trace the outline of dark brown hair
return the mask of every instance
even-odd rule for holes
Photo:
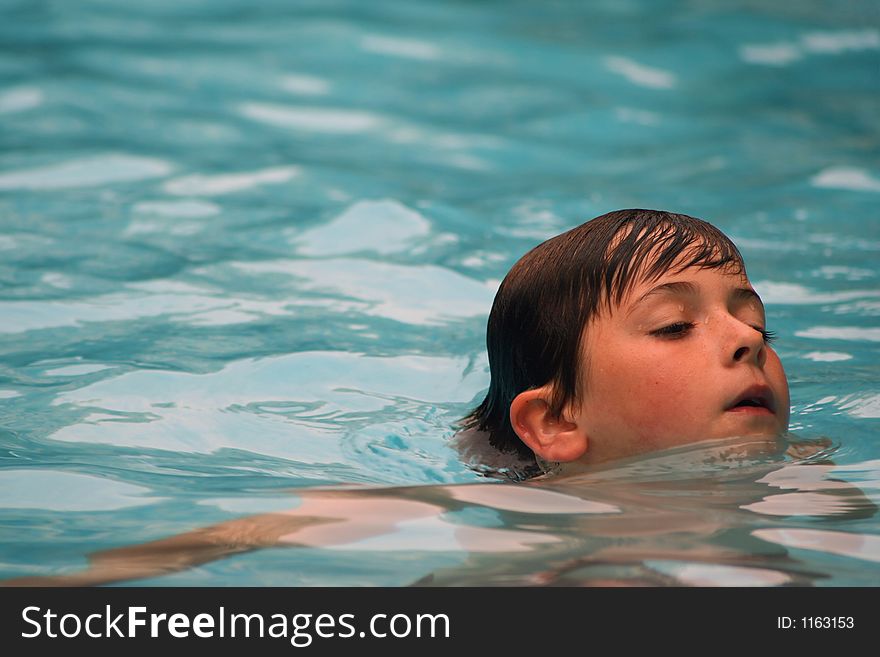
[[[584,329],[605,303],[610,312],[637,282],[651,282],[674,268],[678,272],[689,267],[745,269],[741,254],[731,240],[711,224],[690,216],[654,210],[628,209],[602,215],[540,244],[523,256],[511,269],[498,290],[488,319],[487,344],[491,381],[485,400],[459,422],[462,428],[489,432],[489,444],[503,452],[517,452],[522,458],[534,457],[530,449],[518,438],[509,421],[509,408],[515,396],[524,391],[552,383],[551,412],[558,417],[568,405],[579,402],[579,367]]]

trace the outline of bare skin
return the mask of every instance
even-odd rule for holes
[[[681,445],[733,436],[776,437],[786,432],[789,420],[789,389],[780,359],[770,344],[763,304],[743,271],[692,267],[679,271],[673,269],[656,280],[638,282],[619,304],[594,316],[584,330],[580,370],[585,375],[579,399],[557,417],[551,413],[552,384],[521,392],[511,403],[510,418],[513,429],[532,452],[547,461],[591,465]]]
[[[90,554],[88,570],[68,575],[15,578],[2,583],[7,586],[82,586],[156,577],[188,569],[202,564],[254,550],[282,545],[312,547],[346,543],[385,532],[391,529],[395,522],[437,514],[437,507],[419,501],[377,497],[375,493],[342,491],[314,491],[304,493],[302,505],[288,512],[260,514],[224,522],[143,544],[111,549]]]
[[[784,371],[767,338],[763,306],[744,273],[692,268],[637,285],[621,305],[600,316],[584,330],[586,386],[579,405],[560,419],[549,414],[550,389],[546,386],[521,393],[510,406],[511,423],[525,444],[542,460],[563,462],[561,477],[514,486],[474,485],[401,488],[296,491],[303,504],[288,512],[262,514],[229,521],[140,545],[122,547],[91,554],[88,569],[78,573],[7,580],[6,585],[92,585],[162,576],[230,556],[268,547],[342,547],[375,537],[397,535],[403,522],[433,521],[451,529],[457,548],[473,555],[503,553],[533,560],[536,550],[555,560],[534,583],[549,583],[582,564],[629,564],[652,557],[733,564],[752,557],[706,540],[725,527],[716,515],[706,513],[705,499],[698,494],[672,495],[658,506],[658,492],[635,488],[626,480],[605,480],[593,468],[618,459],[707,440],[743,436],[770,446],[788,427],[789,397]],[[841,489],[808,491],[823,497],[795,499],[792,508],[767,501],[779,492],[770,483],[757,481],[738,490],[724,521],[737,523],[745,505],[758,504],[752,512],[811,515],[813,506],[833,515],[839,512],[873,512],[874,507],[853,487],[846,484],[848,499],[840,505]],[[509,527],[495,529],[448,522],[443,516],[471,505],[517,514]],[[588,556],[583,555],[585,540],[605,537],[611,545],[592,545]],[[760,398],[761,405],[738,405],[743,398]],[[532,513],[533,523],[517,519]]]
[[[442,521],[445,513],[475,506],[516,514],[513,518],[536,518],[529,522],[518,521],[503,530],[451,524],[459,548],[468,552],[473,568],[465,566],[452,573],[438,573],[420,584],[477,582],[490,576],[494,569],[521,560],[530,564],[538,550],[548,557],[547,569],[523,568],[533,574],[522,584],[553,584],[584,577],[591,569],[604,572],[624,568],[627,574],[621,579],[598,574],[590,585],[670,584],[667,577],[638,565],[645,559],[668,559],[752,568],[751,573],[767,571],[769,580],[783,576],[789,584],[807,581],[811,573],[799,571],[783,549],[775,556],[759,557],[707,540],[741,516],[745,505],[753,504],[755,513],[781,516],[801,513],[830,516],[871,514],[876,510],[855,486],[825,479],[829,465],[770,465],[755,473],[756,482],[727,493],[720,483],[716,492],[718,512],[705,513],[705,479],[688,486],[668,482],[636,487],[625,478],[616,483],[601,472],[523,484],[480,484],[380,489],[315,490],[296,493],[303,503],[290,511],[261,514],[228,521],[143,544],[110,549],[89,555],[89,568],[77,573],[6,580],[4,586],[84,586],[159,577],[231,556],[270,547],[343,547],[371,537],[396,536],[402,523],[420,520]],[[821,450],[828,444],[803,442],[797,449],[802,453]],[[612,543],[586,550],[583,541],[602,541],[604,537]],[[791,492],[812,496],[792,506]],[[774,506],[774,493],[786,503]],[[782,566],[786,575],[772,574]]]

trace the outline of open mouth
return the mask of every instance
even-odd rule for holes
[[[775,413],[772,395],[766,386],[755,386],[743,392],[737,399],[727,410],[738,412],[771,414]]]
[[[752,407],[769,408],[766,402],[759,398],[750,398],[741,401],[734,406],[734,408],[745,407]]]

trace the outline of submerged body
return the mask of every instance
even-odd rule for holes
[[[361,488],[297,491],[298,505],[289,510],[241,518],[149,543],[113,549],[91,555],[89,568],[80,572],[6,581],[6,585],[94,585],[159,577],[221,559],[265,548],[320,548],[331,553],[405,553],[410,560],[421,554],[443,552],[460,555],[456,567],[436,569],[411,583],[426,585],[726,585],[819,584],[826,574],[791,554],[790,548],[804,548],[875,563],[880,562],[880,543],[845,531],[846,524],[873,515],[877,509],[856,485],[835,478],[836,469],[828,460],[828,442],[783,443],[728,438],[624,460],[577,475],[544,476],[522,484],[491,483],[399,488]],[[487,522],[486,514],[496,517],[497,522]]]

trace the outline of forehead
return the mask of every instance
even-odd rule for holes
[[[686,250],[669,262],[663,262],[662,255],[655,249],[645,257],[639,265],[631,271],[630,279],[621,281],[617,287],[609,286],[606,299],[609,311],[628,305],[639,299],[648,291],[673,281],[702,281],[706,283],[716,283],[734,288],[752,289],[743,263],[739,260],[728,260],[718,251],[708,255],[705,246]],[[687,288],[677,288],[673,285],[669,291],[683,292]],[[699,250],[698,257],[694,254]]]
[[[646,292],[659,286],[664,286],[673,281],[694,281],[698,288],[700,282],[707,284],[716,284],[738,288],[752,288],[744,267],[739,263],[731,262],[717,267],[713,266],[687,265],[683,257],[680,262],[665,270],[653,273],[641,271],[633,279],[632,283],[624,292],[620,305],[638,298]],[[678,289],[673,285],[671,291],[687,292],[687,286]]]
[[[763,303],[743,271],[725,271],[721,269],[709,269],[692,267],[676,273],[669,273],[660,277],[653,282],[645,282],[635,285],[631,291],[624,299],[619,308],[625,310],[628,314],[641,305],[651,300],[667,297],[679,298],[684,297],[698,297],[702,294],[715,294],[719,292],[726,298],[734,302],[751,302],[763,309]]]
[[[605,299],[606,310],[611,311],[633,293],[634,289],[653,284],[670,276],[675,276],[692,269],[714,271],[724,275],[739,276],[745,280],[745,273],[741,255],[733,244],[726,236],[707,224],[705,230],[695,231],[688,227],[671,224],[661,224],[647,227],[624,226],[610,241],[604,257],[605,272],[601,291]]]

